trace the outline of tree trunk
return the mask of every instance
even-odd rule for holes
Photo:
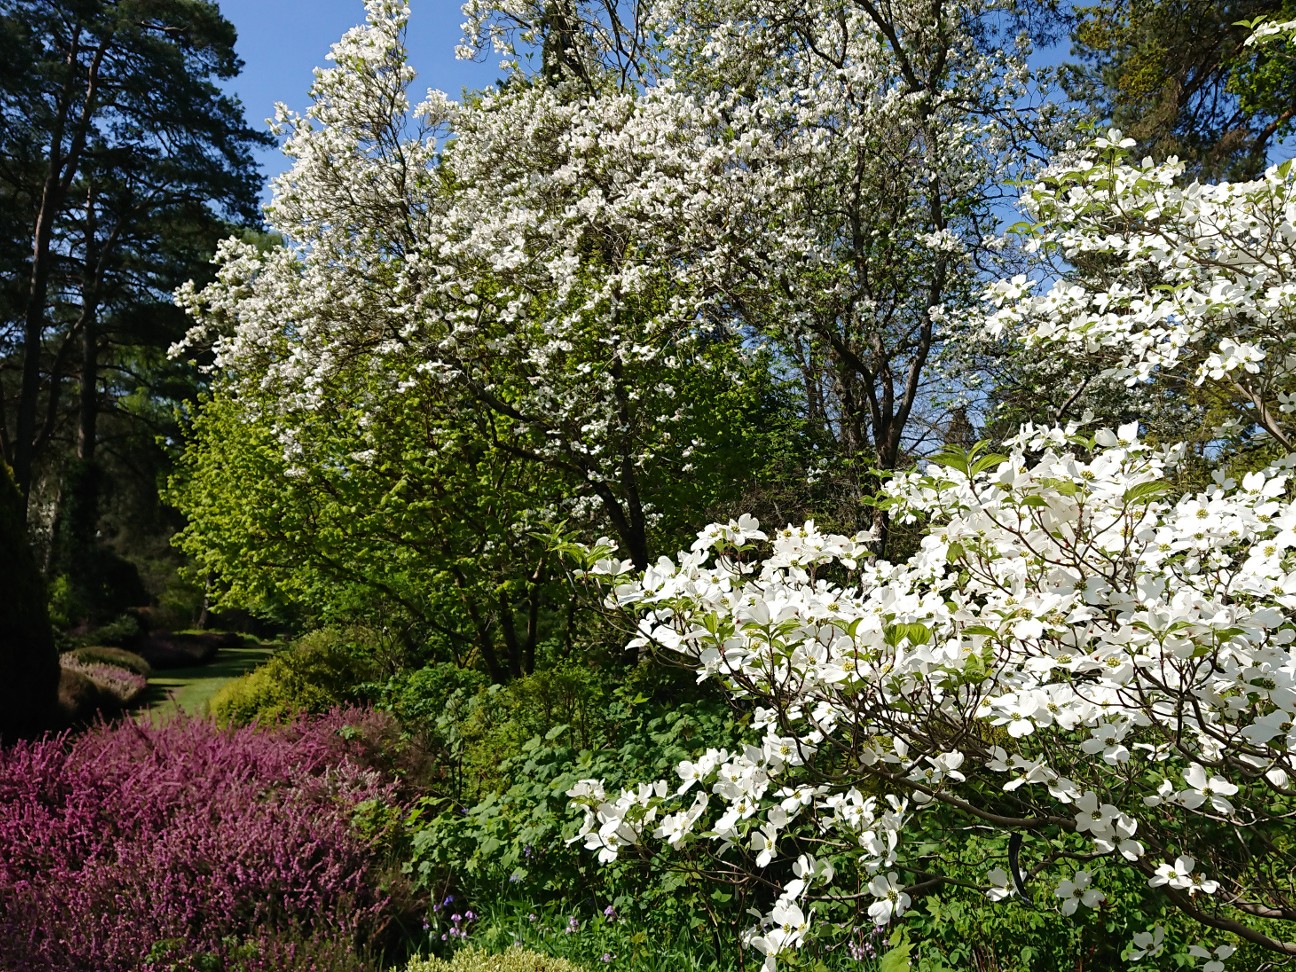
[[[59,663],[48,616],[46,591],[27,537],[24,504],[6,466],[0,463],[0,549],[5,553],[0,559],[0,588],[6,595],[9,604],[0,614],[0,741],[35,734],[49,725],[54,713],[59,681]]]

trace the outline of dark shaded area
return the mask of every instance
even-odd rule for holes
[[[8,604],[0,613],[0,740],[31,735],[45,727],[55,703],[59,682],[59,665],[48,614],[46,590],[27,538],[22,500],[7,466],[0,462],[0,591],[4,591]]]

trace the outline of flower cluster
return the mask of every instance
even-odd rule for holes
[[[1129,162],[1127,154],[1134,141],[1114,131],[1087,150],[1057,164],[1022,200],[1036,227],[1027,247],[1074,263],[1111,267],[1100,283],[1063,273],[1047,287],[1023,274],[990,287],[990,299],[996,307],[984,325],[991,336],[1018,335],[1033,344],[1069,349],[1103,364],[1109,374],[1133,385],[1172,370],[1198,384],[1217,386],[1243,422],[1260,426],[1287,448],[1293,447],[1281,417],[1290,409],[1291,378],[1296,361],[1296,183],[1290,162],[1268,168],[1261,178],[1248,182],[1184,185],[1182,163]]]

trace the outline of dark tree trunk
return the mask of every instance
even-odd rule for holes
[[[0,588],[7,597],[7,608],[0,612],[0,741],[35,734],[48,727],[54,714],[59,682],[59,662],[48,615],[46,591],[27,537],[24,504],[6,466],[0,464],[0,577]]]

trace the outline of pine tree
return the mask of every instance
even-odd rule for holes
[[[250,148],[267,139],[246,126],[239,103],[221,92],[217,83],[238,73],[234,29],[207,0],[0,0],[0,119],[0,189],[23,219],[24,264],[3,267],[12,298],[3,322],[18,339],[0,350],[7,370],[0,438],[26,504],[42,474],[42,461],[79,426],[79,451],[94,453],[94,417],[104,404],[95,396],[107,333],[101,319],[123,299],[156,304],[184,271],[167,273],[146,265],[164,227],[186,220],[197,224],[255,220],[255,171]],[[191,252],[187,270],[198,260]]]

